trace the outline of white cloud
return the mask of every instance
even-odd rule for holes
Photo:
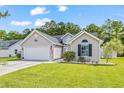
[[[32,24],[32,22],[28,21],[11,21],[11,25],[20,26],[28,26]]]
[[[58,10],[61,12],[65,12],[68,8],[67,6],[61,5],[62,6],[58,6]]]
[[[46,14],[50,12],[44,7],[37,7],[33,9],[30,11],[30,13],[32,16],[40,14]]]
[[[37,19],[34,24],[34,26],[41,26],[45,25],[46,22],[50,22],[51,20],[52,19],[44,18],[42,19]]]

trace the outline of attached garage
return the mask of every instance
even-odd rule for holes
[[[22,49],[22,53],[21,53],[23,61],[24,60],[55,60],[53,59],[61,58],[61,50],[61,45],[57,39],[45,34],[45,33],[40,32],[36,31],[34,31],[26,37],[22,42],[21,45]],[[58,46],[60,46],[60,47],[53,47],[57,45]]]

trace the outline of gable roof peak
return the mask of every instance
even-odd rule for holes
[[[65,36],[69,35],[73,37],[75,35],[72,35],[72,34],[68,32],[69,33],[67,33],[61,37],[62,40]]]
[[[52,43],[57,45],[61,45],[57,39],[47,34],[37,30],[33,30],[21,43],[21,45],[29,38],[35,33],[37,33],[41,36],[42,36]]]
[[[84,31],[81,31],[74,36],[68,43],[72,43],[72,41],[73,41],[79,37],[84,34],[86,34],[91,37],[100,42],[102,42],[102,40],[91,34],[83,30]]]

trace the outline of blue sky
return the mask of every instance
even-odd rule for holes
[[[58,5],[51,6],[47,5],[49,6],[33,6],[29,5],[25,6],[19,5],[15,6],[11,5],[9,6],[0,6],[0,11],[2,12],[6,10],[7,10],[10,12],[11,16],[8,17],[3,19],[0,19],[0,29],[4,29],[10,31],[17,31],[21,32],[22,31],[26,28],[34,28],[40,26],[45,24],[43,23],[50,21],[50,20],[54,20],[57,22],[63,21],[64,22],[72,22],[79,25],[82,28],[89,24],[94,23],[98,25],[102,25],[106,19],[111,18],[109,19],[120,20],[123,22],[124,22],[124,6],[88,6],[84,5],[80,6],[56,6]]]

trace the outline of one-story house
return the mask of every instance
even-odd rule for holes
[[[3,41],[5,40],[0,40],[0,57],[7,57],[12,56],[16,56],[17,53],[21,53],[21,48],[20,44],[22,40],[7,40]]]
[[[24,60],[54,60],[62,58],[63,53],[66,51],[74,51],[76,54],[75,60],[77,61],[79,57],[86,57],[90,59],[90,61],[95,61],[99,62],[100,60],[100,48],[101,40],[93,35],[88,33],[84,31],[82,31],[75,35],[71,35],[70,33],[65,34],[67,35],[61,36],[51,36],[46,34],[39,31],[33,30],[20,44],[22,48],[21,52],[22,58]]]

